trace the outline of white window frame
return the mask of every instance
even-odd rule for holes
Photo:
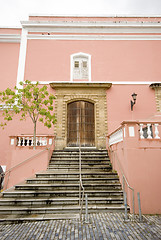
[[[91,81],[91,55],[86,53],[80,52],[78,53],[72,54],[70,57],[70,81],[73,82],[73,74],[74,66],[73,68],[74,64],[74,59],[78,57],[82,57],[83,59],[83,57],[87,58],[88,64],[88,81],[92,82]],[[84,80],[83,78],[82,80]]]

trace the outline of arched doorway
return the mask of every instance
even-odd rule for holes
[[[95,133],[94,114],[94,104],[90,102],[86,101],[74,101],[76,102],[72,102],[67,105],[67,145],[70,146],[79,146],[79,141],[81,146],[95,146]]]

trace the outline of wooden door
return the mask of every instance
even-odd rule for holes
[[[79,141],[81,146],[94,146],[95,138],[94,116],[94,104],[86,101],[74,101],[76,102],[69,103],[67,109],[67,128],[68,126],[67,135],[67,145],[70,146],[79,146]]]

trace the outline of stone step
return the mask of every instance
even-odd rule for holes
[[[70,164],[68,165],[75,164],[79,164],[79,160],[78,159],[76,160],[72,160],[63,159],[59,160],[50,160],[50,163],[48,164]],[[87,162],[86,160],[82,160],[81,163],[84,164],[91,164],[95,165],[102,164],[111,164],[109,160],[90,160]]]
[[[81,147],[81,153],[84,154],[92,154],[90,155],[95,154],[105,154],[109,155],[108,154],[107,150],[90,149],[82,149]],[[53,154],[60,154],[58,155],[65,154],[70,154],[68,153],[73,154],[79,154],[79,148],[75,149],[61,150],[55,150],[54,149]]]
[[[79,166],[78,165],[76,166],[61,166],[63,165],[59,166],[60,165],[54,166],[52,166],[48,165],[50,166],[46,169],[53,170],[65,170],[74,171],[72,170],[76,171],[76,170],[78,171],[79,170]],[[109,166],[105,166],[107,165],[99,167],[95,166],[91,166],[93,167],[87,166],[82,166],[81,170],[86,170],[91,169],[97,171],[102,170],[111,171],[112,168]]]
[[[86,167],[96,167],[98,168],[101,167],[99,168],[103,167],[107,167],[105,166],[109,167],[110,166],[111,168],[111,164],[107,162],[103,163],[100,162],[96,163],[83,163],[81,164],[81,168]],[[79,161],[78,163],[74,163],[66,162],[68,163],[64,162],[66,163],[59,162],[61,163],[57,162],[54,162],[56,163],[50,163],[49,166],[56,166],[54,167],[60,166],[64,166],[73,167],[71,166],[75,167],[79,167]]]
[[[41,190],[50,190],[48,191],[55,190],[77,190],[79,189],[79,185],[78,183],[76,184],[32,184],[16,185],[15,188],[17,190],[36,190],[34,191]],[[85,183],[86,184],[83,184],[85,190],[106,190],[111,189],[109,190],[116,189],[121,189],[121,184],[119,183],[109,183],[101,184],[97,183],[89,184]]]
[[[35,198],[23,198],[19,199],[13,198],[5,198],[0,201],[0,206],[34,206],[45,205],[49,206],[54,205],[58,206],[59,205],[78,205],[79,201],[79,198],[77,197],[73,198]],[[115,196],[116,197],[98,198],[88,198],[88,203],[91,204],[100,204],[98,205],[105,204],[123,204],[123,199],[119,197]],[[84,198],[84,202],[85,204],[85,200]]]
[[[16,190],[8,192],[3,192],[3,197],[8,198],[31,198],[35,197],[36,200],[36,198],[45,197],[79,197],[79,190],[66,190],[62,191],[58,190],[48,191],[37,191],[19,190]],[[118,196],[122,197],[123,195],[123,191],[118,189],[114,189],[116,190],[85,190],[85,193],[88,194],[88,197],[111,197]]]
[[[52,155],[51,160],[55,160],[66,159],[66,160],[71,159],[77,160],[79,159],[79,155],[75,156],[71,155],[62,155],[60,156],[53,156]],[[93,160],[108,160],[110,159],[106,156],[99,156],[95,155],[93,156],[81,156],[81,159],[84,160],[90,160],[88,161]]]
[[[23,206],[15,207],[5,207],[5,206],[0,208],[0,214],[4,214],[8,215],[13,214],[22,214],[20,215],[29,214],[43,214],[62,213],[78,213],[79,210],[80,212],[80,206],[72,205],[65,206],[67,205],[63,206],[59,206],[37,207],[27,207]],[[98,211],[100,212],[103,211],[107,211],[111,212],[116,211],[124,211],[124,206],[119,204],[120,205],[113,205],[111,204],[110,206],[106,205],[88,205],[88,212],[90,213]]]
[[[61,171],[63,172],[59,171],[55,171],[49,170],[47,171],[42,173],[38,173],[36,174],[36,178],[71,178],[75,177],[79,178],[79,172],[77,171],[73,172],[69,171],[70,172]],[[112,177],[117,176],[117,173],[111,172],[103,172],[105,171],[101,172],[100,171],[95,172],[91,171],[93,172],[85,171],[87,172],[82,172],[82,179],[85,178],[97,178],[108,177]]]
[[[55,183],[53,184],[58,183],[79,183],[79,178],[65,178],[67,179],[62,178],[58,179],[59,178],[50,178],[52,179],[46,178],[34,178],[32,179],[27,179],[27,183],[39,184],[43,183],[47,184],[51,183],[49,184]],[[90,178],[88,178],[84,179],[83,177],[82,182],[85,183],[91,184],[94,183],[106,183],[110,182],[110,183],[114,182],[118,182],[120,178],[116,177],[111,178],[113,177],[110,178],[94,178],[96,179]]]

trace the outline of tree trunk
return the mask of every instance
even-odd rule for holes
[[[36,120],[34,123],[34,132],[33,145],[33,149],[36,149]]]

